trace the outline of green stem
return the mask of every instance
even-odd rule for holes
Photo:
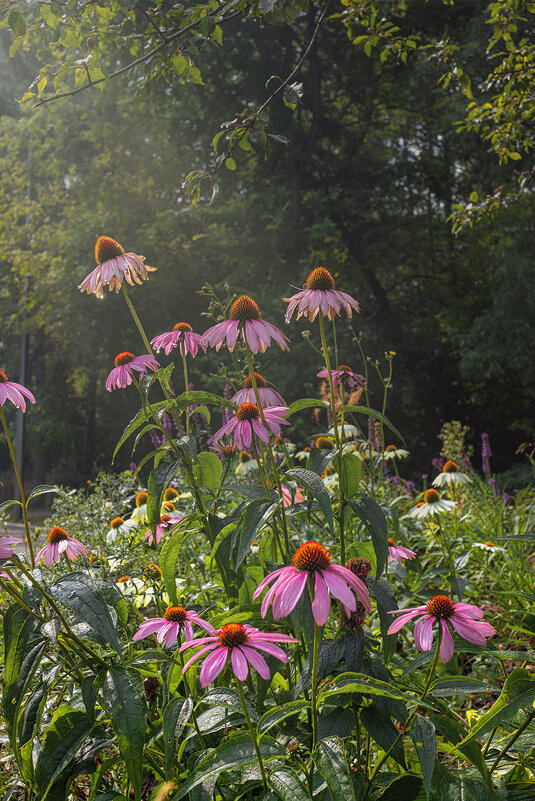
[[[35,568],[35,561],[34,552],[27,513],[27,504],[22,479],[16,457],[11,438],[9,433],[3,408],[0,405],[0,417],[6,438],[7,443],[16,476],[19,490],[22,512],[25,529],[25,540],[28,545],[31,567]]]
[[[318,316],[323,355],[327,371],[330,394],[331,415],[334,432],[336,446],[338,451],[339,469],[339,479],[342,474],[343,438],[344,430],[342,426],[342,436],[340,436],[338,429],[338,423],[336,409],[336,398],[331,366],[325,330],[324,317],[320,309]],[[343,489],[342,482],[339,480],[340,500],[341,510],[339,520],[340,544],[341,563],[345,565],[345,499]]]
[[[387,750],[375,765],[365,792],[362,801],[365,801],[367,797],[377,774],[391,754],[403,735],[403,732],[400,732]],[[427,694],[435,673],[438,661],[442,639],[442,627],[439,622],[438,636],[434,656],[424,689],[419,699],[419,702],[424,701]],[[408,729],[412,720],[417,714],[417,706],[404,723],[404,730]]]
[[[312,750],[316,748],[317,740],[318,717],[317,702],[318,666],[321,628],[315,621],[314,624],[314,634],[313,651],[311,697],[312,715],[312,730],[313,734],[312,743]]]
[[[511,737],[499,753],[490,769],[490,773],[492,774],[505,754],[531,722],[535,716],[535,710],[532,710],[529,714],[524,722]]]
[[[185,354],[182,357],[184,378],[185,390],[186,394],[189,390],[189,383],[187,362],[187,358]],[[189,435],[190,433],[190,411],[188,405],[185,410],[186,424],[186,434]]]
[[[250,734],[256,753],[258,762],[262,776],[262,780],[265,792],[269,792],[266,774],[258,741],[257,734],[250,717],[244,693],[242,681],[238,680],[237,683],[237,688],[244,714]]]

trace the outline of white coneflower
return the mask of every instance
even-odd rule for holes
[[[449,459],[444,465],[442,471],[433,481],[433,486],[438,487],[457,485],[462,485],[470,482],[470,476],[467,474],[459,471],[456,463]]]
[[[433,516],[447,511],[451,511],[456,505],[453,501],[442,499],[437,490],[430,488],[424,494],[424,501],[419,503],[409,512],[409,516],[418,519],[422,519],[428,516]]]

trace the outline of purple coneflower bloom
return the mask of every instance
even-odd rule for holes
[[[115,367],[110,373],[106,381],[106,390],[111,391],[115,388],[124,388],[132,383],[133,372],[136,371],[142,376],[150,369],[155,372],[159,364],[152,355],[146,354],[135,357],[131,352],[122,352],[116,356],[114,361]]]
[[[449,662],[454,652],[454,642],[447,624],[448,620],[461,637],[474,644],[486,645],[486,638],[496,634],[496,630],[489,624],[480,620],[484,613],[479,607],[464,603],[455,603],[446,595],[437,595],[430,599],[427,604],[415,608],[392,611],[388,614],[402,614],[389,628],[387,633],[391,634],[398,631],[413,618],[420,617],[414,629],[414,637],[417,648],[422,651],[427,651],[431,649],[434,637],[433,624],[437,621],[442,629],[442,639],[440,647],[440,657],[443,663]]]
[[[104,287],[108,286],[110,291],[119,292],[124,278],[130,285],[139,284],[148,278],[148,273],[157,269],[144,264],[144,257],[133,253],[125,253],[124,248],[115,240],[107,236],[100,236],[95,245],[95,258],[98,266],[90,273],[86,277],[78,287],[81,290],[100,298],[103,296]]]
[[[35,398],[31,392],[22,385],[8,380],[6,374],[0,370],[0,405],[4,405],[6,400],[10,400],[14,405],[15,407],[20,408],[24,413],[26,410],[26,404],[24,396],[32,403],[36,403]]]
[[[333,384],[335,387],[343,383],[347,385],[349,388],[353,388],[357,385],[362,386],[367,382],[364,376],[354,373],[351,368],[345,365],[338,365],[340,366],[332,371]],[[324,369],[317,373],[317,378],[322,378],[328,380],[328,369]]]
[[[289,423],[284,417],[289,407],[267,407],[263,411],[265,427],[261,420],[258,408],[254,403],[244,402],[238,408],[234,417],[217,431],[212,438],[212,442],[216,442],[226,435],[234,434],[234,441],[240,450],[245,450],[251,447],[254,435],[264,442],[268,443],[270,432],[279,437],[281,430],[280,425],[288,425]]]
[[[162,514],[160,522],[156,527],[156,543],[159,544],[165,531],[176,524],[186,516],[184,515],[176,515]],[[143,538],[148,541],[149,546],[152,546],[154,540],[152,530],[148,530]]]
[[[137,641],[157,632],[157,639],[160,644],[164,642],[165,647],[169,648],[176,642],[182,626],[184,630],[186,644],[193,639],[193,633],[192,624],[196,624],[212,635],[214,630],[210,623],[201,618],[195,611],[187,610],[180,606],[169,606],[162,617],[148,619],[141,624],[138,630],[133,637],[133,641]]]
[[[276,643],[295,643],[299,641],[284,634],[265,632],[247,624],[230,623],[222,627],[211,636],[186,643],[180,648],[180,653],[187,648],[202,646],[198,652],[187,662],[183,669],[183,673],[200,657],[208,652],[213,651],[204,661],[200,675],[200,683],[203,688],[215,680],[225,665],[230,655],[233,673],[239,681],[246,681],[250,664],[262,678],[268,680],[270,676],[269,668],[264,658],[259,651],[275,657],[286,664],[289,658]]]
[[[388,558],[389,560],[393,559],[397,561],[401,564],[403,559],[413,559],[416,557],[416,553],[409,549],[402,546],[396,546],[393,539],[389,538],[388,541]]]
[[[215,347],[217,352],[225,342],[232,353],[241,332],[242,340],[247,343],[252,353],[264,352],[271,344],[272,339],[284,350],[289,348],[286,343],[290,340],[277,328],[272,324],[261,318],[259,306],[248,295],[240,295],[232,304],[229,311],[229,319],[213,326],[206,331],[200,340],[203,347]]]
[[[181,356],[184,357],[189,353],[193,357],[197,356],[198,349],[201,342],[201,335],[193,332],[191,327],[188,323],[180,322],[173,326],[173,330],[157,336],[150,343],[157,352],[163,348],[167,356],[174,348],[179,347]]]
[[[270,406],[286,407],[287,404],[279,393],[275,390],[267,386],[267,384],[263,376],[255,372],[255,377],[260,401],[263,408]],[[256,398],[250,374],[243,381],[243,388],[232,396],[231,401],[239,405],[245,402],[250,402],[256,405]]]
[[[313,321],[320,310],[327,317],[331,320],[340,313],[343,307],[350,318],[353,310],[360,311],[358,302],[348,294],[335,289],[335,282],[330,272],[322,267],[317,267],[309,275],[305,283],[304,289],[289,298],[283,299],[289,304],[285,317],[287,324],[291,320],[293,313],[297,310],[296,320],[303,315]]]
[[[35,556],[36,565],[43,557],[46,566],[49,567],[54,563],[59,563],[63,552],[70,561],[76,561],[78,556],[86,554],[87,550],[85,546],[75,538],[69,536],[65,530],[58,526],[54,526],[50,531],[47,538],[48,542]]]
[[[5,560],[11,558],[17,546],[23,546],[23,540],[8,536],[2,536],[0,539],[0,560]]]
[[[266,615],[270,605],[273,601],[273,616],[276,620],[290,614],[298,602],[307,584],[311,586],[314,581],[314,598],[312,602],[312,611],[317,625],[324,625],[330,613],[330,594],[342,602],[345,608],[352,612],[356,610],[355,593],[368,612],[371,608],[368,590],[363,581],[346,568],[340,565],[331,563],[332,559],[328,551],[318,542],[306,542],[296,550],[292,560],[292,565],[280,568],[269,574],[259,585],[252,596],[254,601],[272,581],[276,580],[263,599],[261,610],[262,618]]]

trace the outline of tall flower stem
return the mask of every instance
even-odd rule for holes
[[[336,398],[331,366],[326,336],[323,312],[320,310],[318,315],[320,334],[322,345],[323,355],[327,371],[330,394],[331,415],[334,432],[336,447],[338,451],[339,469],[339,477],[342,473],[343,439],[343,427],[341,437],[338,430],[338,423],[336,411]],[[339,523],[341,563],[345,564],[345,512],[346,500],[344,495],[344,491],[341,480],[339,481],[340,499],[340,508]]]
[[[286,554],[289,552],[289,538],[288,529],[281,484],[270,440],[266,446],[268,453],[271,466],[281,502],[281,515]],[[263,425],[267,429],[266,423],[258,390],[254,368],[252,352],[246,342],[246,356],[251,382],[253,388],[258,409]]]
[[[444,549],[448,560],[451,573],[452,579],[454,579],[454,586],[456,594],[460,602],[462,599],[457,580],[457,576],[454,562],[453,557],[451,553],[446,535],[442,528],[442,526],[438,523],[437,530],[441,539],[443,543]]]
[[[312,751],[316,748],[317,740],[318,717],[317,702],[318,668],[321,629],[315,621],[314,623],[314,635],[313,648],[311,697],[312,715],[312,731],[313,735],[312,742]]]
[[[525,721],[516,731],[507,742],[505,746],[501,750],[490,768],[491,775],[497,767],[501,760],[506,754],[509,749],[523,732],[529,725],[535,717],[535,710],[532,710],[527,716]]]
[[[187,358],[185,352],[182,358],[183,367],[185,390],[186,394],[189,390],[189,383],[187,362]],[[190,433],[190,411],[189,406],[186,406],[185,412],[186,426],[186,434],[189,435]]]
[[[400,732],[387,750],[375,765],[364,794],[361,801],[365,801],[368,796],[374,780],[376,776],[403,736],[403,732]],[[418,701],[421,702],[425,700],[435,674],[439,656],[442,639],[442,627],[439,625],[437,641],[433,661],[422,693]],[[409,726],[416,714],[418,706],[413,710],[403,725],[404,731],[408,730]]]
[[[237,682],[237,689],[251,738],[253,742],[256,753],[259,766],[261,772],[264,789],[267,794],[268,790],[267,778],[258,741],[257,733],[254,727],[248,710],[243,688],[243,684],[239,679]]]
[[[27,503],[22,480],[11,438],[9,432],[3,408],[0,405],[0,416],[12,462],[13,464],[18,484],[25,531],[25,540],[28,545],[31,567],[35,567],[35,560],[34,551],[27,513]]]

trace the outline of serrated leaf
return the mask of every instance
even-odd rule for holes
[[[53,493],[58,493],[62,492],[61,488],[56,486],[48,485],[39,485],[32,489],[27,497],[27,503],[32,499],[41,495]]]
[[[317,736],[319,741],[333,737],[344,739],[350,736],[355,729],[356,721],[355,714],[351,708],[338,707],[333,711],[319,717],[318,722],[318,729]]]
[[[364,524],[371,536],[377,563],[376,575],[379,577],[383,571],[387,561],[388,555],[388,534],[386,518],[380,506],[365,495],[359,501],[350,501],[349,505]]]
[[[283,801],[311,801],[311,797],[303,782],[292,768],[283,766],[269,773],[268,778],[268,783],[277,797]]]
[[[149,528],[154,532],[161,519],[161,508],[165,490],[176,473],[179,463],[175,461],[169,462],[161,463],[151,471],[148,482],[147,516]]]
[[[337,455],[333,458],[333,463],[338,473],[341,490],[344,498],[348,499],[356,495],[359,490],[362,471],[362,461],[356,454],[352,453],[342,454],[342,459]]]
[[[122,659],[122,651],[108,607],[100,595],[96,584],[92,578],[82,572],[74,572],[59,578],[49,589],[50,595],[76,613],[83,621],[100,634],[114,649]]]
[[[278,502],[274,503],[269,500],[259,500],[252,500],[244,510],[239,522],[239,533],[236,558],[236,568],[238,568],[249,554],[252,543],[256,538],[258,533],[273,514],[278,507]]]
[[[222,772],[257,763],[257,757],[254,745],[249,734],[240,734],[223,742],[200,761],[196,767],[191,777],[186,781],[175,795],[172,801],[179,801],[187,795],[195,787],[210,776],[217,776]],[[259,744],[260,751],[264,762],[287,757],[287,749],[269,737],[264,737]]]
[[[319,772],[326,781],[332,801],[355,801],[355,796],[353,784],[345,757],[343,743],[337,736],[320,742],[314,755],[314,760]]]
[[[417,714],[412,723],[411,728],[411,735],[421,767],[424,787],[428,800],[429,797],[437,752],[437,744],[434,724],[429,719]]]
[[[147,712],[143,679],[140,673],[133,668],[125,667],[123,668],[113,668],[98,674],[96,681],[102,705],[110,717],[117,739],[118,746],[126,767],[129,780],[133,787],[136,801],[140,801],[143,770],[143,758]]]
[[[331,497],[322,480],[317,474],[305,468],[294,468],[286,472],[286,476],[295,479],[299,484],[304,486],[317,501],[326,519],[330,529],[333,531],[333,515]]]
[[[163,714],[163,736],[165,752],[165,767],[166,777],[169,775],[176,752],[176,739],[181,735],[188,720],[193,710],[194,704],[192,698],[178,698],[169,702],[164,709]]]
[[[319,703],[334,695],[352,694],[357,693],[372,696],[382,696],[399,700],[407,700],[412,701],[412,698],[398,690],[390,684],[361,673],[343,673],[338,676],[323,689],[319,696]]]
[[[319,407],[324,408],[328,408],[329,404],[325,401],[312,398],[305,398],[294,402],[289,406],[288,411],[286,415],[287,418],[297,412],[307,408],[315,408]]]
[[[12,31],[15,38],[24,36],[26,32],[26,24],[25,19],[22,13],[16,9],[15,9],[10,12],[8,19],[8,23]]]
[[[220,483],[223,469],[222,464],[218,456],[213,452],[206,451],[198,454],[197,463],[193,468],[196,481],[198,486],[203,487],[218,488]]]
[[[295,700],[281,705],[269,710],[262,716],[258,722],[258,731],[261,736],[273,727],[277,725],[288,717],[295,715],[310,707],[310,702],[303,700]]]
[[[65,705],[58,708],[54,713],[51,721],[44,731],[41,749],[35,770],[35,778],[38,789],[35,796],[35,801],[45,801],[54,783],[73,760],[78,750],[92,729],[92,724],[85,712],[70,707]]]

